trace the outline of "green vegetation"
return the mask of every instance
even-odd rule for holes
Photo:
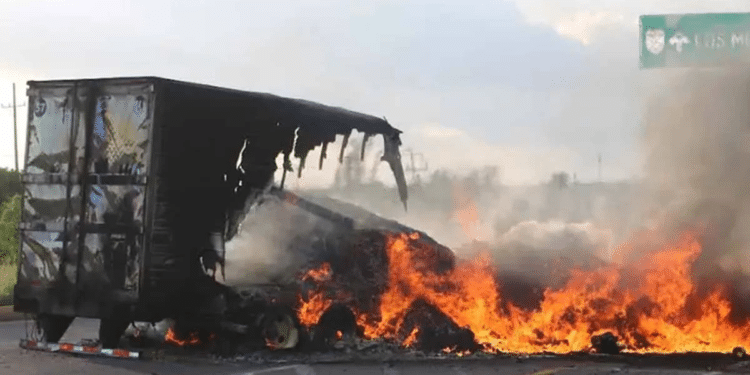
[[[19,238],[17,228],[20,218],[20,207],[21,195],[15,195],[0,205],[0,302],[6,302],[12,292],[13,286],[16,281],[16,265],[18,257],[19,243]]]
[[[0,205],[4,204],[6,201],[14,196],[22,193],[22,187],[21,182],[20,173],[14,170],[0,168]]]
[[[11,264],[16,264],[18,258],[19,238],[17,228],[20,218],[20,195],[16,195],[0,205],[0,265]]]
[[[16,282],[17,270],[16,265],[0,265],[0,305],[8,303],[12,303],[12,296],[13,288]]]

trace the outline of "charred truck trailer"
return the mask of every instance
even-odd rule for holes
[[[285,310],[294,305],[280,292],[240,292],[221,283],[215,274],[224,267],[224,243],[235,235],[249,203],[268,192],[273,183],[277,157],[283,155],[284,176],[295,168],[300,175],[309,152],[318,145],[322,147],[319,163],[326,157],[327,145],[343,134],[344,142],[339,158],[352,131],[384,137],[384,159],[394,172],[402,202],[406,203],[406,189],[398,147],[400,132],[383,119],[305,101],[156,78],[148,77],[45,81],[28,82],[29,117],[23,185],[25,189],[20,230],[21,245],[17,284],[14,290],[14,311],[33,314],[46,342],[57,342],[75,317],[101,318],[99,337],[104,348],[113,348],[131,322],[155,322],[167,318],[184,323],[185,329],[252,337],[280,327],[278,323],[292,319],[294,314]],[[303,208],[329,218],[349,220],[308,201]],[[281,310],[272,323],[266,322],[275,303]],[[283,199],[301,203],[281,190]]]

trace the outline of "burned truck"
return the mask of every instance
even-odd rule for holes
[[[46,342],[58,342],[75,317],[100,318],[99,340],[104,348],[116,347],[122,334],[132,322],[154,322],[169,318],[181,324],[184,332],[203,332],[264,340],[282,347],[293,347],[298,340],[269,337],[269,324],[278,331],[278,323],[293,320],[294,300],[276,285],[239,290],[220,282],[225,263],[225,243],[235,236],[247,208],[271,194],[332,222],[338,231],[354,231],[356,220],[282,190],[288,172],[301,175],[311,150],[320,147],[319,166],[328,155],[328,145],[343,135],[343,146],[337,156],[341,160],[350,135],[355,129],[366,137],[382,136],[384,146],[383,159],[394,173],[400,199],[406,207],[407,193],[399,151],[401,132],[380,118],[306,101],[153,77],[28,81],[28,127],[23,184],[24,188],[18,280],[14,290],[14,311],[32,314]],[[283,160],[281,186],[274,186],[278,160]]]

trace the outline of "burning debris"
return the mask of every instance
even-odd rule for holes
[[[622,349],[618,343],[618,340],[616,336],[610,332],[605,333],[600,335],[593,336],[591,340],[592,347],[597,353],[608,354],[618,354]]]
[[[502,295],[501,275],[497,274],[484,254],[471,261],[461,261],[446,269],[434,257],[426,256],[426,245],[417,233],[390,234],[384,244],[388,266],[380,270],[388,276],[382,293],[375,297],[375,306],[357,303],[362,298],[354,298],[335,267],[325,265],[307,272],[307,280],[317,277],[318,289],[307,299],[300,298],[299,319],[312,326],[332,306],[347,306],[355,316],[364,339],[393,341],[401,346],[429,352],[445,350],[456,353],[475,350],[491,353],[564,353],[592,350],[598,353],[615,354],[620,353],[729,352],[750,340],[750,323],[730,318],[732,307],[721,285],[699,289],[691,279],[691,265],[701,253],[700,236],[688,230],[673,244],[645,256],[634,266],[604,265],[591,270],[572,269],[563,287],[545,289],[536,308],[522,308]],[[329,336],[339,329],[328,327]],[[358,273],[353,269],[346,269],[346,273]]]
[[[479,348],[475,340],[473,332],[466,328],[459,327],[447,316],[439,310],[422,299],[413,302],[404,318],[398,334],[404,346],[427,352],[437,352],[447,349],[452,352],[460,352],[473,351]]]
[[[640,259],[623,264],[613,264],[598,260],[524,258],[511,273],[489,254],[491,245],[486,244],[472,260],[458,260],[452,251],[422,233],[351,207],[340,207],[335,211],[289,193],[272,195],[277,199],[326,219],[327,225],[312,225],[309,233],[299,233],[288,243],[298,263],[308,264],[301,272],[287,274],[293,294],[291,300],[278,301],[278,311],[261,303],[248,302],[227,313],[227,317],[238,326],[228,330],[237,333],[237,339],[223,337],[217,345],[228,353],[294,348],[315,351],[338,349],[387,353],[400,350],[465,355],[472,353],[566,353],[588,351],[607,354],[628,353],[729,352],[750,340],[750,324],[739,315],[723,284],[693,281],[691,270],[702,251],[703,232],[688,229],[671,242],[655,241],[659,246],[641,246],[657,236],[652,231],[639,234],[638,241],[617,248],[632,255],[631,248],[648,249],[639,253]],[[523,272],[542,272],[546,277],[532,282],[523,277]],[[257,325],[261,342],[248,342],[249,330]],[[269,297],[249,298],[244,296],[243,301],[277,300]],[[248,316],[263,316],[260,322],[246,321]],[[182,342],[192,340],[189,335],[176,338]]]

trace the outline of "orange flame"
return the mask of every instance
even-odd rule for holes
[[[306,327],[310,327],[316,324],[322,315],[332,304],[332,300],[326,297],[322,288],[314,291],[308,291],[307,301],[299,294],[298,301],[299,306],[297,313],[300,324]],[[320,267],[308,270],[302,279],[305,280],[312,280],[318,282],[322,282],[330,280],[332,273],[331,266],[327,263],[323,263]]]
[[[417,336],[419,333],[419,327],[415,327],[403,342],[403,346],[406,347],[411,347],[414,343],[416,340]]]
[[[190,333],[189,337],[184,340],[180,340],[177,336],[175,332],[171,326],[167,331],[165,337],[164,342],[170,344],[180,347],[187,346],[192,346],[199,345],[201,342],[196,333]]]
[[[299,300],[300,304],[298,311],[299,323],[306,327],[310,327],[316,324],[324,312],[332,305],[332,301],[324,296],[324,292],[321,291],[317,292],[310,292],[308,296],[308,301],[306,302],[300,298]]]
[[[310,280],[318,282],[322,282],[330,280],[331,276],[332,276],[332,272],[330,264],[326,262],[326,263],[321,264],[321,266],[315,269],[311,269],[303,276],[303,280]]]
[[[486,352],[536,353],[545,352],[563,353],[589,349],[591,336],[612,331],[630,352],[651,353],[702,351],[731,352],[733,348],[747,343],[750,338],[750,323],[734,325],[729,319],[731,305],[720,288],[716,288],[702,301],[699,311],[690,313],[689,301],[698,294],[689,274],[691,264],[701,252],[701,247],[694,234],[686,233],[677,243],[642,259],[642,269],[623,269],[612,266],[592,271],[573,270],[567,284],[559,290],[546,289],[540,307],[533,311],[524,310],[508,302],[503,310],[502,300],[488,256],[480,256],[471,262],[460,264],[448,274],[440,275],[419,270],[411,256],[409,236],[404,234],[390,238],[387,249],[389,258],[389,287],[381,297],[379,309],[376,313],[366,312],[358,314],[358,322],[367,338],[382,337],[395,340],[411,303],[420,298],[438,308],[460,326],[469,328]],[[415,330],[401,343],[406,346],[413,344],[416,334]]]

